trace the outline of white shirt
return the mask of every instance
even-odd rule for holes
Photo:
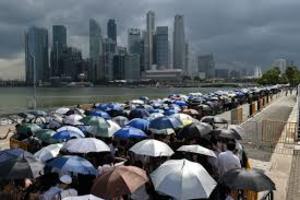
[[[223,152],[218,155],[218,161],[219,175],[221,176],[228,171],[232,169],[239,168],[241,168],[240,160],[239,160],[238,156],[234,155],[232,151],[226,150],[228,151]]]

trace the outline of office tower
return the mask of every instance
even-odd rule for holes
[[[135,81],[140,79],[140,55],[136,54],[132,54],[132,55],[127,54],[126,56],[125,54],[125,71],[124,69],[125,75],[125,79],[128,80]]]
[[[139,54],[140,56],[141,52],[141,33],[140,29],[132,28],[131,27],[128,31],[128,50],[129,54]]]
[[[144,57],[145,67],[146,69],[150,69],[152,64],[153,64],[153,38],[155,31],[155,14],[153,11],[149,11],[148,13],[147,11],[146,22],[147,24],[146,29],[147,27],[146,34],[144,44]]]
[[[107,36],[117,44],[117,26],[115,20],[116,19],[109,19],[107,25]]]
[[[67,31],[65,26],[61,25],[55,25],[53,26],[52,27],[52,46],[50,58],[51,74],[51,76],[60,76],[63,72],[61,65],[61,59],[62,53],[67,46]]]
[[[103,70],[104,75],[103,77],[105,81],[109,81],[113,80],[113,58],[116,52],[115,42],[111,39],[109,38],[105,38],[103,42],[103,58],[102,56]]]
[[[116,80],[124,80],[125,78],[125,54],[118,54],[113,57],[113,79]]]
[[[183,15],[177,15],[176,14],[174,23],[173,42],[173,67],[176,69],[180,69],[184,70],[185,68],[185,39],[184,24],[184,20]]]
[[[74,81],[78,79],[78,75],[84,71],[82,68],[82,61],[83,63],[82,55],[81,51],[79,49],[71,47],[67,47],[69,48],[65,48],[62,52],[61,59],[61,66],[63,70],[63,74],[62,75],[66,77],[70,77],[71,80]]]
[[[140,60],[140,71],[141,73],[145,71],[146,70],[145,63],[145,50],[144,52],[145,48],[146,33],[147,32],[143,30],[142,33],[140,45],[141,49]]]
[[[48,44],[48,30],[43,28],[35,27],[30,27],[28,31],[26,32],[25,33],[25,64],[26,82],[29,84],[33,84],[36,79],[36,83],[42,81],[47,81],[49,77],[49,67]]]
[[[159,26],[156,28],[155,41],[156,41],[155,43],[156,63],[158,67],[158,69],[165,69],[169,68],[169,50],[168,31],[168,27],[166,26]]]
[[[207,79],[214,78],[215,76],[215,64],[214,59],[212,54],[208,54],[210,55],[204,55],[198,56],[198,73],[203,73],[205,74],[205,78],[209,78]]]
[[[90,19],[89,24],[89,49],[90,61],[91,67],[90,65],[89,79],[93,82],[99,81],[104,78],[102,77],[104,76],[100,59],[103,53],[103,43],[102,38],[100,25],[93,19]]]
[[[281,74],[285,73],[288,61],[286,60],[288,59],[280,58],[279,59],[275,59],[272,64],[273,67],[278,67],[280,69],[281,73]]]

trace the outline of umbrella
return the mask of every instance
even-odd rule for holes
[[[150,121],[149,128],[152,132],[160,134],[159,133],[165,134],[163,133],[171,133],[172,131],[173,130],[182,127],[182,125],[180,121],[176,118],[172,117],[165,116],[157,118],[156,118]],[[166,131],[169,130],[171,131]]]
[[[59,109],[55,110],[55,113],[62,115],[64,115],[71,109],[64,107],[60,107],[62,108],[57,108]]]
[[[177,100],[173,103],[175,104],[182,107],[184,106],[188,106],[187,102],[186,102],[182,100]]]
[[[219,123],[220,124],[226,124],[229,122],[225,119],[220,117],[214,116],[206,116],[202,118],[201,121],[204,122],[211,124]]]
[[[93,111],[89,111],[89,115],[92,116],[96,116],[101,117],[105,119],[111,119],[111,117],[107,112],[100,110],[91,110]]]
[[[32,154],[22,149],[10,149],[6,150],[0,151],[0,179],[15,179],[32,178],[36,178],[42,174],[44,169],[44,164],[40,161],[35,158]]]
[[[182,111],[183,113],[191,116],[198,115],[199,115],[199,112],[197,110],[193,109],[186,109]]]
[[[59,141],[57,140],[56,140],[53,138],[52,137],[56,132],[50,129],[43,129],[36,131],[34,135],[37,138],[43,142],[49,144],[57,143]]]
[[[172,108],[168,109],[167,108],[164,112],[164,115],[168,116],[173,115],[177,113],[178,113],[178,111],[174,109],[170,109]]]
[[[191,199],[207,199],[216,186],[217,184],[214,180],[208,173],[201,164],[182,159],[183,160],[170,160],[165,162],[150,175],[152,181],[155,189],[157,191],[180,200]]]
[[[32,110],[34,111],[30,111],[29,113],[36,116],[47,116],[47,113],[45,111],[39,110]]]
[[[94,138],[77,138],[79,139],[74,139],[70,140],[64,144],[63,149],[71,153],[80,153],[99,152],[110,152],[110,150],[109,146],[102,141],[98,139]]]
[[[104,199],[97,197],[91,194],[87,195],[79,196],[73,196],[64,198],[61,200],[104,200]]]
[[[267,176],[263,173],[257,170],[251,169],[232,169],[227,172],[221,177],[220,182],[220,183],[224,184],[228,187],[235,190],[249,190],[257,192],[276,190],[275,185],[273,181]]]
[[[87,128],[87,132],[88,132],[96,136],[108,138],[112,137],[114,133],[118,131],[120,128],[120,126],[116,123],[110,120],[107,120],[105,123],[105,124],[97,126],[91,126]]]
[[[64,174],[65,173],[75,173],[88,175],[88,174],[92,175],[96,175],[97,172],[93,165],[90,162],[83,158],[78,156],[63,156],[55,158],[46,164],[50,167],[52,167],[52,171]]]
[[[239,125],[229,125],[228,129],[232,131],[232,133],[233,131],[235,135],[239,135],[240,136],[244,135],[245,137],[246,133],[246,132],[244,128]]]
[[[67,112],[64,114],[68,116],[70,115],[77,114],[83,116],[85,111],[83,109],[77,108],[72,108],[74,109],[71,109]]]
[[[149,117],[149,114],[145,109],[141,108],[138,108],[131,110],[129,114],[129,119],[140,118],[145,118]]]
[[[152,120],[159,117],[163,117],[165,115],[161,113],[151,113],[148,119]]]
[[[71,114],[73,115],[66,116],[63,121],[65,125],[66,124],[72,125],[74,126],[78,125],[82,125],[82,122],[79,121],[83,118],[81,115],[77,114]]]
[[[91,193],[97,196],[102,198],[109,199],[132,193],[147,182],[148,180],[147,174],[144,170],[137,167],[131,166],[118,166],[100,176],[94,181],[94,185],[92,186]]]
[[[148,130],[149,122],[148,120],[139,118],[137,118],[130,120],[127,124],[127,125],[141,130],[145,132]]]
[[[194,153],[204,155],[216,158],[216,157],[215,153],[211,150],[206,148],[199,145],[184,145],[177,149],[177,151],[180,151]]]
[[[242,139],[238,132],[234,131],[230,129],[216,129],[212,131],[214,132],[213,133],[222,138],[229,139],[233,139],[240,140]]]
[[[134,99],[130,101],[131,104],[144,105],[145,102],[143,100],[139,99]]]
[[[78,128],[73,126],[64,126],[62,127],[58,129],[57,128],[57,132],[63,131],[67,130],[65,131],[69,131],[73,132],[82,137],[86,137],[85,136],[82,131]]]
[[[36,124],[32,123],[22,123],[21,125],[17,126],[16,125],[16,129],[17,133],[24,134],[32,133],[33,134],[39,130],[41,130],[41,127]]]
[[[133,138],[140,139],[145,138],[148,136],[141,130],[136,128],[130,127],[124,127],[117,131],[114,135],[114,137],[121,139],[129,139]]]
[[[151,139],[147,139],[137,143],[129,149],[136,154],[142,155],[155,157],[166,156],[170,156],[174,153],[172,149],[165,143],[157,140]]]
[[[113,119],[111,120],[115,122],[121,127],[127,126],[126,125],[128,122],[129,121],[127,117],[122,116],[119,116],[112,118]]]
[[[182,128],[178,133],[178,137],[181,138],[190,138],[190,139],[199,137],[203,137],[210,133],[213,129],[212,126],[206,123],[200,122],[196,123],[193,123]]]
[[[188,125],[193,123],[193,118],[189,115],[182,113],[179,113],[172,115],[169,117],[174,117],[178,119],[183,125],[184,126]]]
[[[63,144],[52,144],[50,145],[49,145],[45,147],[44,147],[34,154],[35,157],[43,162],[45,162],[49,160],[58,156],[60,150],[63,146]]]

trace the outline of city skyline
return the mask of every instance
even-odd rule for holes
[[[184,15],[185,19],[186,37],[189,43],[190,49],[198,54],[214,53],[216,62],[216,67],[231,66],[235,67],[240,66],[248,67],[259,65],[263,67],[271,65],[273,60],[280,57],[291,59],[297,64],[297,41],[299,40],[296,36],[298,32],[297,26],[293,25],[297,18],[297,9],[300,5],[298,1],[277,1],[277,3],[250,2],[250,1],[235,3],[229,1],[225,4],[221,2],[211,1],[209,3],[206,1],[197,2],[192,0],[184,3],[175,0],[171,5],[167,3],[168,1],[161,2],[155,1],[142,1],[131,8],[129,5],[136,1],[118,1],[110,3],[92,1],[88,3],[79,2],[75,13],[70,12],[75,9],[73,4],[68,6],[64,3],[58,3],[62,10],[56,12],[61,12],[65,11],[66,16],[53,15],[52,3],[43,1],[39,4],[34,4],[36,12],[32,12],[27,9],[22,9],[29,3],[26,1],[18,1],[14,0],[9,2],[4,0],[0,4],[3,10],[0,23],[4,24],[0,28],[0,40],[3,44],[0,48],[0,78],[3,73],[7,74],[9,70],[14,70],[12,74],[19,77],[18,72],[25,69],[24,56],[24,40],[23,36],[24,32],[29,26],[34,25],[43,27],[49,30],[53,24],[61,24],[66,26],[68,30],[68,43],[77,48],[82,50],[85,59],[88,54],[88,18],[95,18],[99,23],[102,29],[102,34],[106,32],[106,26],[107,20],[111,18],[115,19],[118,25],[118,41],[124,47],[127,41],[127,31],[129,27],[136,27],[141,29],[145,29],[145,14],[149,9],[155,12],[156,26],[169,26],[170,41],[172,41],[173,17],[177,14]],[[7,20],[8,12],[9,8],[15,8],[17,5],[19,10],[18,16],[13,17],[14,19]],[[124,12],[120,12],[120,8],[113,9],[117,3],[123,4]],[[255,5],[260,6],[258,11]],[[98,5],[103,5],[100,9]],[[88,8],[90,12],[85,12]],[[42,12],[46,16],[41,16]],[[15,29],[10,30],[11,26]],[[21,7],[19,4],[25,4]]]

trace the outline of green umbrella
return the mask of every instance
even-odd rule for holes
[[[36,124],[32,123],[24,123],[16,127],[17,133],[23,134],[27,134],[29,132],[33,133],[33,134],[39,130],[41,130],[41,127]]]
[[[87,116],[83,118],[79,121],[81,122],[88,126],[98,126],[104,128],[109,126],[104,118],[96,116]]]
[[[57,143],[59,142],[53,138],[52,137],[56,132],[50,129],[41,129],[36,132],[35,133],[35,137],[36,137],[43,142],[50,144]]]

